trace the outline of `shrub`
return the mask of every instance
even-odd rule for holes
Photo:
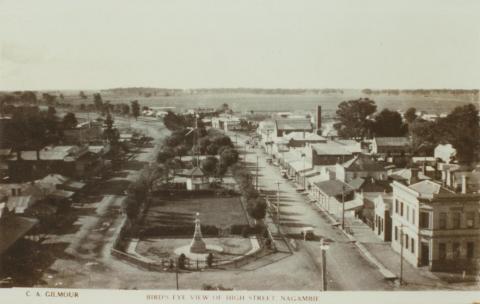
[[[212,253],[209,253],[207,257],[207,263],[208,267],[212,267],[213,263],[213,261],[214,257]]]
[[[181,269],[185,269],[185,264],[186,258],[185,254],[182,253],[179,257],[178,260],[178,268]]]

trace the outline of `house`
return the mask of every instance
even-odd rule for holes
[[[325,143],[319,143],[310,145],[312,156],[312,162],[314,166],[334,165],[338,163],[344,163],[354,157],[353,153],[343,145],[332,141],[329,141]]]
[[[298,185],[300,185],[304,190],[306,186],[306,172],[313,169],[311,159],[308,159],[306,155],[302,153],[299,158],[298,158],[287,163],[287,171],[289,175],[290,176],[294,177],[295,180]]]
[[[42,188],[37,185],[29,183],[12,183],[10,184],[1,184],[0,189],[0,195],[4,196],[5,207],[9,212],[17,214],[23,214],[26,210],[45,198],[46,195]]]
[[[332,214],[336,215],[338,217],[342,217],[343,210],[344,211],[348,212],[344,215],[353,217],[355,209],[362,206],[357,204],[355,205],[353,204],[354,198],[354,190],[347,184],[341,181],[337,180],[327,180],[319,182],[313,184],[312,190],[313,198],[316,199],[321,208]],[[349,202],[349,209],[345,206],[345,210],[343,204],[345,204]]]
[[[331,143],[337,144],[341,146],[346,150],[350,152],[354,155],[356,155],[365,152],[362,148],[362,143],[355,140],[343,139],[335,139],[331,140]]]
[[[61,174],[70,177],[83,178],[98,173],[102,168],[102,162],[96,154],[89,151],[87,146],[48,146],[38,151],[23,151],[14,154],[7,160],[8,168],[8,174],[13,181],[28,181],[40,178],[48,174],[53,173]]]
[[[435,147],[434,152],[434,158],[439,159],[445,163],[450,163],[453,159],[454,161],[457,152],[455,148],[450,144],[440,144]]]
[[[203,171],[200,167],[195,167],[187,171],[183,174],[186,176],[186,182],[187,190],[204,190],[209,189],[210,186],[208,177]]]
[[[237,117],[230,115],[223,114],[218,117],[212,117],[211,121],[212,127],[226,131],[231,131],[240,130],[241,128],[240,123],[240,119]]]
[[[398,169],[395,169],[389,170],[388,174],[388,178],[394,181],[397,181],[404,184],[409,185],[413,183],[415,183],[422,180],[430,180],[431,178],[423,173],[419,168],[402,168]]]
[[[374,229],[375,211],[375,198],[381,195],[389,193],[392,191],[389,180],[377,180],[372,177],[358,177],[352,180],[348,184],[355,192],[355,198],[359,201],[363,202],[362,208],[358,210],[357,214],[360,219],[373,229]]]
[[[310,119],[306,118],[284,118],[280,119],[275,119],[274,122],[275,123],[274,128],[275,126],[274,136],[279,137],[283,137],[283,136],[293,132],[301,132],[312,133],[314,129]]]
[[[336,164],[336,178],[342,181],[347,183],[357,178],[362,178],[371,177],[377,180],[387,180],[387,172],[383,163],[375,161],[371,156],[360,154],[342,164]]]
[[[41,187],[47,194],[53,193],[56,189],[74,192],[78,192],[82,190],[87,184],[79,181],[76,181],[59,174],[49,174],[43,178],[35,181],[35,185]]]
[[[327,139],[321,136],[314,133],[298,132],[292,132],[284,136],[285,141],[286,141],[288,146],[291,147],[304,147],[308,144],[322,143],[326,143]]]
[[[382,241],[387,242],[391,242],[392,230],[392,223],[391,212],[392,208],[393,196],[391,193],[384,193],[380,194],[373,200],[374,204],[375,217],[374,218],[374,232]]]
[[[462,178],[464,183],[461,187],[461,192],[456,192],[438,183],[429,180],[425,180],[408,186],[394,181],[392,185],[393,191],[393,202],[392,223],[393,229],[391,246],[396,252],[400,252],[403,246],[403,256],[405,260],[416,267],[426,266],[433,271],[466,271],[478,269],[480,258],[480,219],[479,215],[480,201],[480,194],[469,190],[466,178]]]
[[[375,137],[372,142],[371,152],[373,154],[381,156],[385,158],[389,157],[404,156],[410,154],[410,142],[409,138],[405,137]]]

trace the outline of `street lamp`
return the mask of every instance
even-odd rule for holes
[[[321,255],[322,259],[322,277],[323,291],[327,291],[327,274],[326,267],[327,269],[326,256],[326,252],[329,248],[329,246],[326,242],[325,244],[323,237],[320,242]]]

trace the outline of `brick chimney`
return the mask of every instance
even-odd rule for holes
[[[412,184],[416,183],[420,181],[419,175],[420,169],[418,168],[411,168],[411,175],[410,184]]]

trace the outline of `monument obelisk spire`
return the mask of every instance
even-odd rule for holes
[[[196,216],[195,223],[195,227],[193,239],[190,246],[190,252],[195,253],[204,253],[207,251],[205,242],[203,241],[202,237],[200,221],[199,217],[199,213],[197,211]]]

